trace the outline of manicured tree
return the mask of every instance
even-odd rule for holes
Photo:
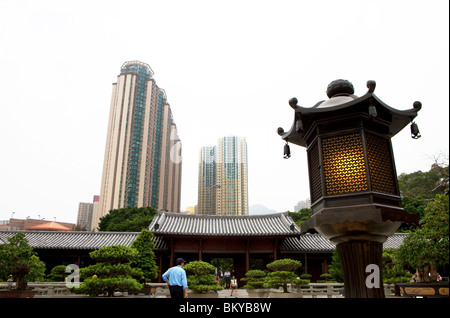
[[[41,261],[40,261],[32,247],[30,247],[23,232],[20,232],[8,239],[8,244],[0,244],[0,279],[6,280],[10,274],[16,279],[16,290],[27,290],[27,281],[40,280],[44,278],[45,264]]]
[[[320,275],[321,280],[317,281],[320,283],[327,283],[334,282],[336,281],[332,281],[332,275],[328,273],[324,273]]]
[[[79,292],[95,296],[101,295],[107,293],[108,296],[113,296],[115,291],[128,291],[132,292],[141,290],[143,286],[137,282],[136,278],[139,279],[142,277],[142,270],[130,267],[130,262],[137,257],[138,253],[136,249],[120,245],[101,247],[99,250],[91,252],[90,257],[98,263],[87,267],[80,270],[81,276],[84,280],[84,284],[80,288]]]
[[[408,273],[404,268],[404,267],[400,265],[400,261],[396,259],[397,249],[391,248],[387,248],[383,250],[382,257],[382,272],[383,282],[387,284],[401,283],[405,283],[410,281],[412,274]]]
[[[287,286],[289,283],[294,284],[298,283],[296,278],[298,277],[294,271],[301,266],[301,262],[299,261],[286,258],[287,259],[283,259],[277,260],[271,263],[267,264],[267,268],[271,271],[267,276],[266,281],[270,287],[276,288],[283,287],[283,292],[288,293]]]
[[[153,233],[149,231],[144,229],[132,244],[132,247],[138,251],[138,257],[134,258],[131,262],[131,266],[142,270],[145,282],[149,282],[158,276],[158,268],[155,259],[155,255],[153,251],[154,243],[152,239],[153,237]]]
[[[435,200],[429,203],[425,209],[425,214],[421,221],[421,227],[406,238],[398,251],[398,259],[401,260],[403,265],[417,270],[420,275],[417,279],[418,282],[423,281],[437,281],[436,267],[449,264],[449,197],[446,195],[436,195]]]
[[[50,281],[59,282],[64,282],[66,277],[70,274],[66,273],[66,265],[57,265],[51,269],[50,274],[47,275],[47,279]]]
[[[187,280],[189,289],[197,293],[201,293],[216,290],[220,290],[224,288],[218,285],[218,281],[215,280],[215,275],[213,274],[215,267],[207,262],[201,261],[194,261],[186,264],[184,268],[187,274]]]
[[[261,270],[251,270],[246,273],[246,277],[245,277],[240,280],[246,282],[246,284],[242,287],[249,289],[256,289],[265,288],[265,282],[266,272],[265,272]]]

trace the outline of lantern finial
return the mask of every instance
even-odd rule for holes
[[[330,99],[334,96],[341,95],[353,95],[354,93],[354,88],[352,84],[352,83],[347,80],[342,79],[338,79],[338,80],[333,81],[328,85],[327,90],[327,95]]]

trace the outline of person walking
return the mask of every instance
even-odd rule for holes
[[[227,269],[224,274],[225,287],[226,289],[230,288],[231,273],[230,273],[228,269]]]
[[[219,282],[219,286],[222,286],[223,284],[223,273],[221,269],[220,269],[218,273]]]
[[[169,287],[170,293],[172,299],[182,299],[188,297],[188,289],[186,272],[183,268],[186,262],[183,258],[178,258],[176,261],[176,266],[172,267],[168,270],[162,275],[163,280],[167,283]]]
[[[237,299],[237,291],[238,285],[236,277],[233,274],[231,281],[230,280],[231,288],[231,292],[230,296],[234,295],[233,294],[233,291],[235,291],[235,295]]]

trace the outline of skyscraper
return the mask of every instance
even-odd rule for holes
[[[198,186],[198,201],[197,214],[216,214],[216,191],[219,186],[216,182],[217,182],[216,166],[217,161],[216,154],[216,146],[210,146],[206,147],[202,147],[200,154],[199,175]]]
[[[180,212],[181,172],[181,142],[177,133],[177,129],[165,91],[157,86],[153,77],[154,73],[148,64],[137,61],[123,63],[117,82],[113,85],[101,187],[98,219],[107,214],[110,210],[115,209],[134,206],[139,207],[151,206],[161,210]]]
[[[203,147],[200,154],[199,175],[198,206],[197,214],[236,215],[248,215],[248,176],[247,145],[245,137],[230,136],[228,137],[219,138],[217,146],[209,147]]]
[[[93,220],[97,218],[96,217],[98,210],[98,205],[99,197],[98,195],[94,195],[93,199],[93,203],[81,202],[79,204],[78,214],[77,221],[77,225],[83,230],[90,231],[93,229]],[[94,224],[95,227],[97,225],[95,224]]]
[[[80,201],[79,206],[77,220],[77,226],[79,226],[81,230],[89,231],[91,230],[91,226],[93,211],[93,203],[81,202]]]

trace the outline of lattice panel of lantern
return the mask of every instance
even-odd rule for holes
[[[322,140],[323,169],[325,180],[325,191],[327,195],[341,194],[368,191],[368,184],[362,139],[360,132],[351,134],[334,137],[324,138]]]
[[[321,182],[320,163],[319,153],[318,149],[318,145],[319,144],[315,143],[308,152],[308,159],[310,175],[311,195],[311,201],[314,202],[322,196],[322,186]]]
[[[391,149],[389,140],[372,134],[366,134],[366,138],[368,151],[368,159],[371,182],[372,191],[396,195],[398,194],[395,177],[394,176],[394,169],[392,159]]]

